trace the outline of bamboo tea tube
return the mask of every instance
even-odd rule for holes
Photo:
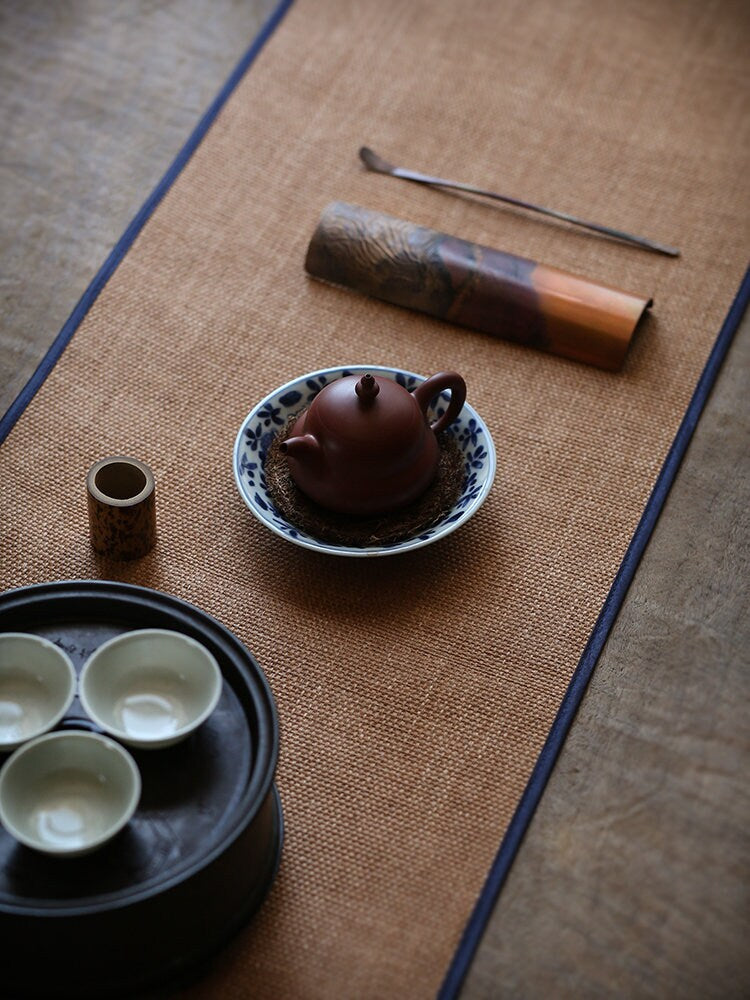
[[[327,206],[310,242],[304,267],[310,275],[397,305],[424,312],[439,319],[610,370],[620,369],[636,326],[652,300],[641,298],[539,263],[353,205],[339,202]]]
[[[114,456],[97,461],[90,469],[87,476],[87,498],[91,544],[96,553],[117,560],[129,560],[144,557],[153,547],[156,540],[155,483],[152,471],[146,464],[136,459],[124,456]]]

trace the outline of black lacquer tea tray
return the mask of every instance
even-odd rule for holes
[[[115,635],[136,628],[165,628],[183,632],[204,644],[216,658],[223,675],[223,693],[214,714],[184,742],[164,750],[132,751],[142,775],[143,790],[139,807],[127,827],[102,849],[80,858],[53,858],[21,846],[0,827],[0,978],[3,997],[132,996],[155,985],[182,982],[194,975],[260,906],[279,865],[283,832],[282,812],[274,778],[278,749],[278,723],[274,699],[261,669],[249,651],[228,629],[199,609],[167,594],[106,580],[41,584],[0,594],[0,631],[25,631],[44,636],[66,649],[78,671],[95,647]],[[95,730],[76,699],[59,728]]]

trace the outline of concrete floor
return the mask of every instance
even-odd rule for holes
[[[744,320],[543,799],[498,904],[462,995],[468,999],[503,997],[737,997],[750,995],[749,802],[747,775],[750,758],[748,592],[750,321]],[[272,0],[191,0],[114,4],[105,0],[5,0],[0,7],[0,104],[4,125],[0,178],[3,196],[0,239],[3,327],[0,336],[0,414],[16,396],[107,254],[168,165],[274,4]]]
[[[3,210],[0,216],[0,294],[4,308],[0,347],[0,416],[8,408],[133,216],[155,186],[273,8],[275,0],[184,0],[162,3],[149,0],[121,3],[102,0],[3,0],[0,4],[0,106],[3,124],[0,176]]]
[[[750,317],[746,317],[725,363],[539,807],[506,884],[463,993],[464,1000],[504,997],[609,997],[720,1000],[750,997],[750,785],[747,779],[750,754],[750,643],[749,639],[750,437]]]

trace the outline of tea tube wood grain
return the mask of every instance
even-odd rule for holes
[[[334,202],[325,209],[309,244],[304,268],[312,276],[456,324],[615,372],[623,364],[633,333],[651,301],[527,259],[347,203]]]

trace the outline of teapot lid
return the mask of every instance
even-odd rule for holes
[[[396,382],[388,378],[378,378],[370,373],[359,376],[348,376],[329,384],[324,392],[320,393],[311,407],[310,418],[314,414],[315,431],[322,434],[327,442],[337,441],[356,452],[365,452],[369,454],[388,454],[406,448],[423,433],[425,420],[411,393]]]

